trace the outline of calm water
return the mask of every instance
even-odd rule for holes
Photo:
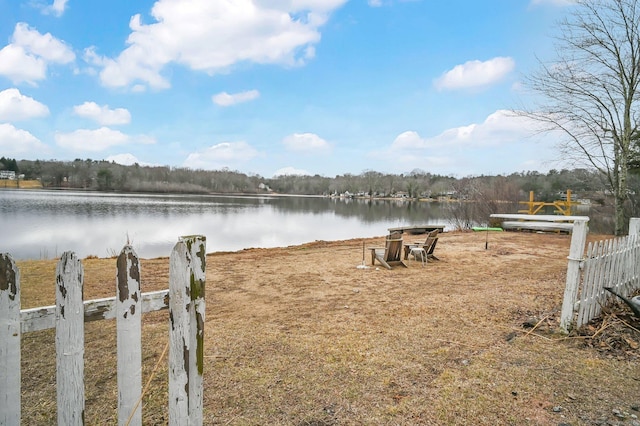
[[[140,257],[147,258],[167,256],[180,236],[198,234],[207,236],[207,252],[240,250],[251,247],[273,247],[293,245],[318,240],[336,240],[379,236],[387,234],[387,228],[415,224],[448,224],[442,206],[437,203],[345,200],[310,197],[212,196],[115,194],[57,191],[28,191],[0,190],[0,252],[8,252],[16,259],[36,259],[57,257],[66,251],[74,251],[81,258],[91,255],[105,257],[118,254],[128,239]]]

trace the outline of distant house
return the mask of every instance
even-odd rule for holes
[[[272,192],[272,190],[268,185],[264,183],[260,183],[258,187],[261,190],[269,192]]]
[[[15,171],[5,170],[0,170],[0,179],[5,179],[14,180],[16,179],[16,175]]]

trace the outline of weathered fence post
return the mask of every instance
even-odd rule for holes
[[[142,421],[140,400],[142,386],[141,363],[141,319],[142,313],[140,283],[140,268],[139,259],[132,247],[127,245],[122,250],[117,259],[116,292],[117,354],[118,412],[118,425],[141,425]]]
[[[169,374],[169,425],[201,425],[203,421],[202,409],[203,401],[203,372],[204,350],[203,344],[205,309],[206,238],[202,236],[181,237],[170,255],[169,309],[170,313]]]
[[[560,321],[560,327],[563,332],[568,332],[573,320],[574,311],[580,282],[580,269],[583,258],[587,234],[588,234],[588,220],[574,220],[567,270],[566,283]]]
[[[56,277],[56,323],[57,397],[57,416],[59,425],[84,425],[85,398],[84,393],[84,321],[83,288],[84,271],[81,262],[73,252],[65,252],[57,264]]]
[[[630,218],[629,227],[629,235],[635,235],[640,234],[640,218]]]
[[[0,425],[19,425],[21,420],[20,398],[21,380],[21,368],[20,345],[21,340],[20,317],[20,273],[11,256],[3,253],[0,257],[0,390]]]

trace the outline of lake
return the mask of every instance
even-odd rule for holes
[[[317,240],[339,240],[387,235],[387,228],[407,225],[442,224],[449,226],[446,206],[439,203],[377,200],[336,199],[317,197],[268,196],[228,196],[129,194],[63,191],[0,190],[0,214],[2,229],[0,240],[0,252],[9,252],[15,260],[58,258],[64,251],[74,251],[81,258],[89,256],[107,257],[117,255],[128,240],[141,258],[167,257],[180,236],[199,234],[207,237],[207,252],[232,251],[256,247],[266,248],[300,244]]]

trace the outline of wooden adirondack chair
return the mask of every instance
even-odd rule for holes
[[[428,233],[425,242],[404,243],[404,260],[407,260],[412,248],[418,247],[423,248],[425,252],[428,259],[439,260],[434,254],[434,251],[437,244],[439,230],[436,229]]]
[[[392,269],[393,266],[401,265],[406,267],[401,257],[403,244],[402,235],[399,233],[394,233],[386,237],[385,247],[369,247],[371,254],[371,263],[373,266],[376,260],[387,269]]]

